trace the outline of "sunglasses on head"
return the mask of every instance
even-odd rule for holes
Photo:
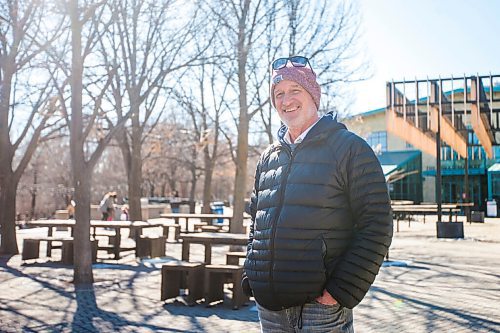
[[[289,60],[293,67],[306,67],[307,64],[309,64],[310,69],[314,72],[308,58],[301,56],[293,56],[291,57],[279,58],[273,61],[271,66],[273,71],[274,70],[278,70],[284,68],[287,64]]]

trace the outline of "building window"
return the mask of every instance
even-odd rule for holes
[[[500,146],[493,146],[493,151],[494,159],[500,159]]]
[[[377,152],[382,152],[387,151],[387,132],[385,131],[377,131],[370,133],[370,134],[366,140],[373,150]]]

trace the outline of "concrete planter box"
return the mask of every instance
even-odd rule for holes
[[[437,232],[437,238],[464,238],[464,231],[463,222],[436,222]]]

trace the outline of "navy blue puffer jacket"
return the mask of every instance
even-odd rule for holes
[[[280,129],[278,142],[270,146],[261,156],[256,170],[255,185],[250,208],[253,220],[249,240],[247,257],[244,266],[247,281],[257,302],[269,310],[278,310],[303,304],[313,300],[320,295],[325,288],[343,307],[352,308],[362,300],[375,278],[391,243],[392,231],[392,219],[386,182],[380,165],[372,150],[365,141],[349,131],[331,114],[327,114],[313,127],[304,140],[293,149],[282,140],[287,128]]]

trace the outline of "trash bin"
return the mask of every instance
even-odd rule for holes
[[[210,208],[211,206],[211,213],[213,214],[217,214],[222,215],[224,212],[224,203],[222,202],[212,202]],[[222,218],[217,218],[219,219],[214,219],[212,220],[212,224],[217,225],[222,225],[224,221]]]
[[[491,201],[487,201],[487,216],[490,217],[497,217],[497,204],[495,200],[494,199]]]
[[[484,212],[482,211],[472,211],[471,216],[471,222],[475,222],[484,223]]]

